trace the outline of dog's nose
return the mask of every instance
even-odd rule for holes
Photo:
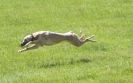
[[[20,44],[21,48],[23,45],[24,44]]]
[[[22,43],[19,45],[22,47],[25,45]]]

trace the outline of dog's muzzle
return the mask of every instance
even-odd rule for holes
[[[24,41],[20,44],[22,48],[24,46],[28,43],[28,42],[29,41]]]
[[[23,43],[21,43],[20,46],[22,47],[26,44]]]

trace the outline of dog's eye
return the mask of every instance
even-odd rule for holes
[[[28,40],[26,39],[23,41],[21,42],[28,42]]]

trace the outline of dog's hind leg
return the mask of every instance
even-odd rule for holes
[[[69,35],[68,40],[69,42],[75,46],[79,47],[80,46],[89,41],[91,42],[95,42],[96,41],[91,39],[95,36],[88,37],[90,38],[85,38],[79,37],[75,34],[71,34],[73,35]]]
[[[75,46],[79,47],[88,41],[87,39],[83,40],[81,40],[77,38],[74,38],[69,42]]]
[[[69,42],[75,46],[79,47],[80,46],[86,42],[87,42],[87,40],[83,40],[83,39],[78,37],[76,34],[71,34],[73,35],[69,35],[67,39],[68,41]]]

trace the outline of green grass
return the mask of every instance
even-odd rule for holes
[[[133,83],[133,78],[132,80],[133,74],[133,0],[0,0],[0,83]],[[95,34],[97,42],[95,43],[87,43],[81,47],[77,48],[66,42],[61,43],[53,46],[45,46],[38,49],[22,53],[16,52],[20,49],[19,45],[24,36],[31,33],[40,30],[47,30],[61,32],[73,31],[79,34],[80,30],[89,35]]]

